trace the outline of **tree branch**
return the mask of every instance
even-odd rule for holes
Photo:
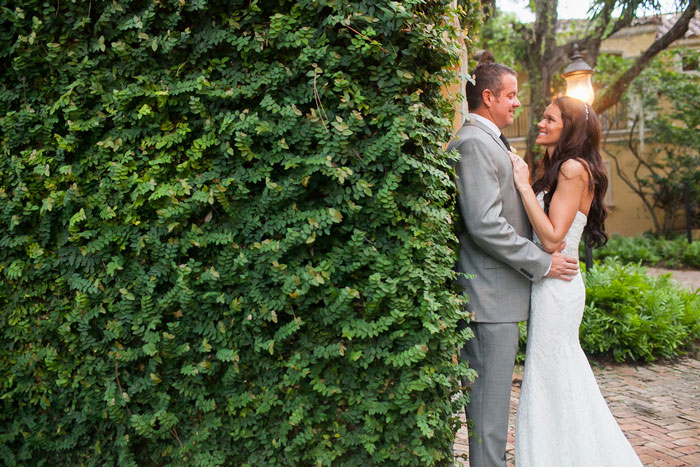
[[[658,39],[611,85],[595,100],[593,107],[598,115],[617,103],[629,86],[632,81],[639,75],[650,61],[658,54],[669,46],[670,44],[679,39],[686,33],[690,22],[697,12],[698,6],[698,0],[692,0],[686,9],[675,24],[662,36]]]
[[[611,33],[607,33],[614,9],[617,2],[614,0],[607,0],[604,4],[601,10],[595,15],[596,22],[592,33],[584,37],[579,43],[579,47],[588,51],[588,59],[592,67],[596,66],[601,44],[604,39],[608,37]],[[567,53],[571,53],[570,51],[575,41],[571,41],[567,46]]]

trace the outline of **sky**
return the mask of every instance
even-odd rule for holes
[[[585,18],[592,2],[589,0],[559,0],[558,9],[558,15],[560,19]],[[528,0],[496,0],[497,7],[503,11],[514,12],[522,22],[530,22],[534,21],[534,14],[527,9]],[[667,13],[676,11],[676,0],[660,0],[662,7],[662,12]]]

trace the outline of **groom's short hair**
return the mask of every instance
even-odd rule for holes
[[[497,63],[482,62],[475,67],[471,74],[474,83],[467,81],[466,88],[466,94],[469,111],[477,110],[483,103],[482,94],[485,89],[491,90],[495,96],[498,96],[504,87],[502,77],[505,74],[511,74],[517,76],[516,72],[511,68],[505,65]]]

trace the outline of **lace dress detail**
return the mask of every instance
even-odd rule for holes
[[[585,305],[585,287],[580,273],[570,282],[548,278],[535,282],[532,287],[530,319],[528,325],[528,339],[523,380],[516,420],[516,463],[518,467],[547,467],[552,466],[611,467],[642,466],[641,462],[616,422],[600,391],[588,361],[579,344],[579,328]],[[566,247],[563,254],[578,258],[578,245],[587,220],[586,215],[579,211],[565,237]],[[542,205],[542,193],[537,198]],[[536,238],[535,243],[542,246]]]

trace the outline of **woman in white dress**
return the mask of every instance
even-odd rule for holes
[[[585,287],[580,273],[570,282],[545,278],[533,284],[524,374],[516,420],[516,464],[520,467],[578,466],[587,467],[609,467],[641,466],[639,459],[617,424],[601,394],[587,359],[580,346],[578,332],[585,305]],[[546,148],[542,175],[530,186],[528,165],[517,156],[511,154],[516,185],[536,236],[534,241],[546,251],[553,252],[565,241],[564,254],[577,258],[579,241],[584,230],[588,244],[603,244],[607,239],[604,227],[606,212],[604,201],[607,183],[599,148],[601,133],[599,120],[590,106],[573,98],[559,97],[546,108],[536,143]]]

